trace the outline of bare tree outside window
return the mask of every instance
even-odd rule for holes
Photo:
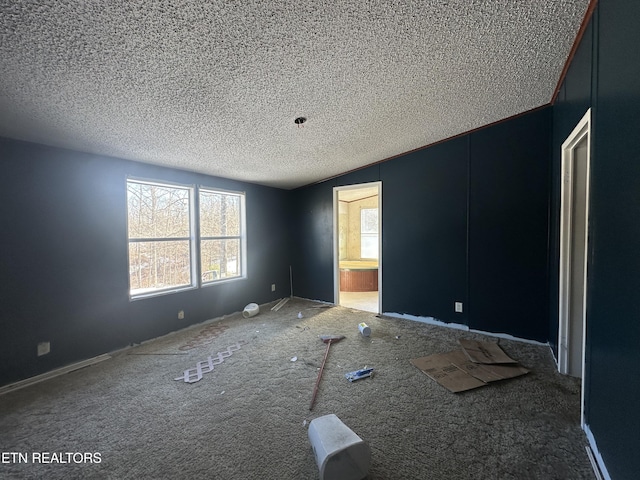
[[[130,298],[135,299],[235,278],[245,277],[246,273],[245,257],[246,253],[245,228],[244,193],[219,191],[203,187],[196,187],[158,183],[142,180],[128,179],[127,185]],[[199,208],[195,212],[194,205],[196,198],[199,202]],[[199,237],[194,233],[199,225]]]
[[[130,296],[142,295],[175,288],[192,286],[191,237],[192,239],[190,216],[192,188],[148,183],[139,181],[129,180],[127,186],[130,287]]]
[[[243,272],[242,243],[243,230],[242,220],[243,194],[222,192],[204,189],[200,189],[200,245],[202,282],[205,283],[242,276]]]

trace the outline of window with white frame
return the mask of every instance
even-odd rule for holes
[[[378,259],[379,255],[378,242],[378,208],[361,208],[361,220],[360,225],[361,229],[361,248],[360,257],[364,259]]]
[[[195,280],[193,256],[194,233],[193,212],[193,187],[167,184],[128,179],[127,184],[129,263],[130,296],[133,298],[161,293],[195,286]]]
[[[245,230],[244,193],[230,192],[200,188],[199,193],[200,259],[201,277],[202,285],[233,278],[246,276],[245,253]]]
[[[246,276],[245,193],[222,191],[209,188],[180,185],[133,179],[127,179],[129,266],[130,298],[136,299],[219,282]]]

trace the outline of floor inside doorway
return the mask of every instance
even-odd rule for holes
[[[378,313],[378,291],[368,292],[346,292],[340,291],[340,305],[345,307],[374,313]]]

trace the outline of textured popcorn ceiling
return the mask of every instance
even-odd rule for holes
[[[0,135],[291,189],[357,168],[549,103],[588,5],[588,0],[511,0],[333,1],[305,0],[258,1],[60,0],[29,1],[0,0]],[[301,129],[293,123],[299,115],[309,119]]]

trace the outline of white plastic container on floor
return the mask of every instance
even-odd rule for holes
[[[246,305],[242,313],[244,318],[249,318],[254,316],[258,314],[259,312],[259,305],[255,303],[248,303],[250,304]]]
[[[365,323],[363,322],[359,324],[358,323],[358,327],[360,332],[363,336],[368,337],[371,335],[371,330],[369,326]]]
[[[367,475],[370,465],[371,455],[369,446],[334,414],[329,414],[312,420],[309,426],[308,434],[320,473],[320,480],[361,480]]]

